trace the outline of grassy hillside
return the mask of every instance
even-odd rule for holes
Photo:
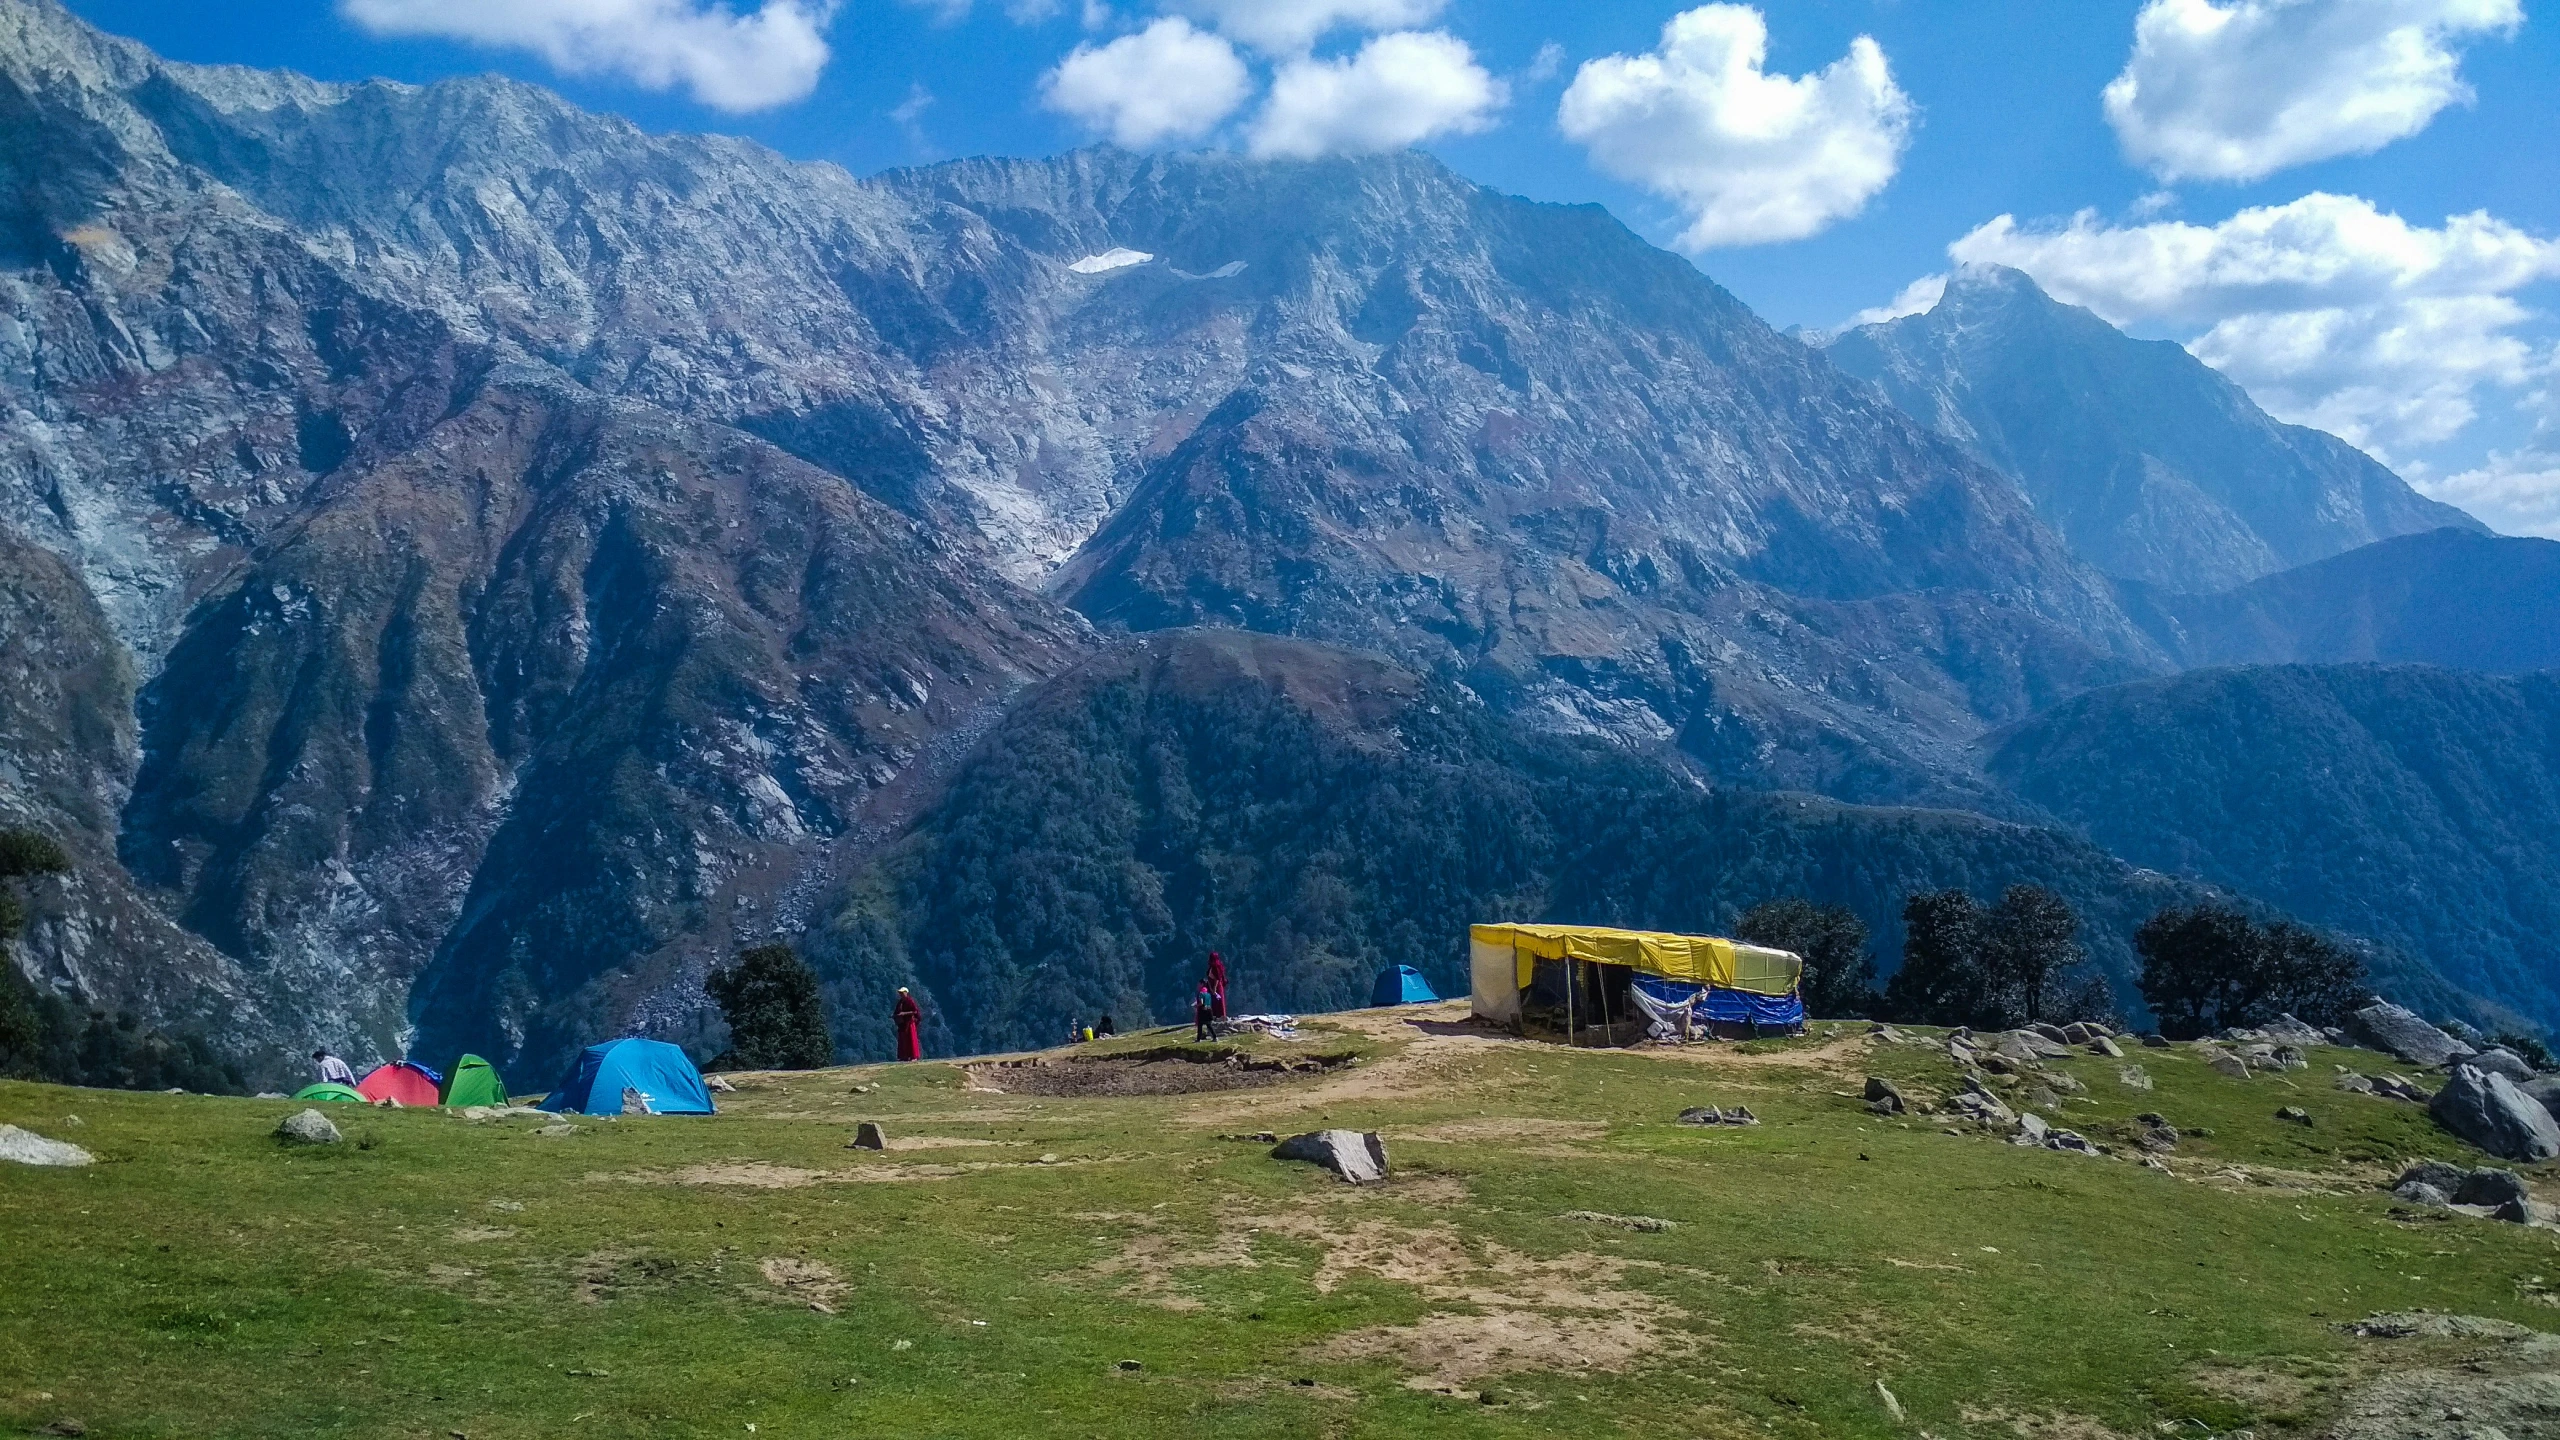
[[[2311,1071],[2234,1082],[2183,1051],[2134,1054],[2156,1088],[2126,1088],[2112,1059],[2057,1061],[2088,1088],[2055,1118],[2103,1140],[2155,1109],[2188,1133],[2163,1172],[1871,1116],[1855,1097],[1864,1074],[1893,1075],[1917,1099],[1954,1082],[1942,1045],[1871,1043],[1857,1026],[1798,1040],[1675,1052],[1575,1052],[1451,1026],[1453,1009],[1332,1016],[1303,1042],[1255,1050],[1358,1062],[1253,1088],[1156,1095],[1045,1094],[1108,1066],[970,1074],[950,1064],[748,1077],[717,1118],[588,1120],[555,1137],[539,1121],[335,1108],[350,1144],[288,1152],[267,1135],[291,1104],[0,1085],[0,1119],[88,1145],[101,1163],[80,1171],[0,1167],[0,1423],[19,1431],[76,1419],[90,1436],[795,1436],[1382,1435],[1871,1436],[2150,1435],[2155,1426],[2291,1437],[2392,1393],[2386,1373],[2515,1353],[2484,1342],[2359,1340],[2340,1321],[2414,1306],[2560,1328],[2552,1231],[2397,1213],[2374,1183],[2419,1154],[2465,1158],[2411,1107],[2331,1090],[2329,1065],[2378,1057],[2322,1052]],[[1229,1135],[1323,1124],[1382,1129],[1396,1173],[1359,1191]],[[1703,1131],[1671,1123],[1684,1105],[1742,1103],[1764,1123]],[[888,1153],[845,1149],[854,1120],[885,1123]],[[1193,1084],[1229,1067],[1165,1061]],[[2309,1129],[2273,1118],[2285,1103],[2311,1111]],[[1673,1221],[1646,1232],[1605,1217]]]
[[[2198,672],[2103,690],[2065,703],[2005,737],[1988,768],[2022,796],[2083,827],[2096,842],[2131,861],[2248,893],[2313,922],[2375,938],[2428,961],[2454,983],[2514,1007],[2547,1026],[2560,1020],[2560,674],[2493,676],[2422,666],[2258,666]]]

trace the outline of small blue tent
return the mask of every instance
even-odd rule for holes
[[[623,1113],[625,1089],[637,1091],[650,1114],[713,1114],[714,1106],[698,1070],[679,1047],[663,1042],[628,1037],[585,1048],[573,1072],[538,1107],[551,1112],[614,1116]]]
[[[1418,969],[1408,965],[1395,965],[1380,971],[1374,983],[1371,1004],[1379,1007],[1413,1003],[1433,1002],[1439,999]]]

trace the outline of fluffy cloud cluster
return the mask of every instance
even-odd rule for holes
[[[1857,36],[1842,59],[1803,77],[1766,73],[1767,27],[1760,11],[1743,5],[1709,4],[1678,14],[1665,26],[1657,52],[1602,57],[1583,64],[1559,105],[1558,121],[1566,135],[1586,147],[1599,168],[1667,197],[1682,207],[1689,222],[1678,243],[1690,250],[1802,238],[1859,211],[1894,175],[1910,133],[1912,107],[1872,38]]]
[[[1464,42],[1445,32],[1398,29],[1372,36],[1349,55],[1325,59],[1309,52],[1315,40],[1341,27],[1365,30],[1418,23],[1436,14],[1446,0],[1190,0],[1184,7],[1215,29],[1201,29],[1177,15],[1106,43],[1080,45],[1042,80],[1041,103],[1132,149],[1204,138],[1244,107],[1254,87],[1239,42],[1275,63],[1267,100],[1245,128],[1245,140],[1256,155],[1297,158],[1398,149],[1438,136],[1484,130],[1507,99],[1507,88],[1484,68]]]
[[[2104,90],[2104,109],[2128,156],[2164,179],[2249,180],[2304,162],[2372,151],[2421,131],[2443,108],[2472,98],[2459,73],[2461,43],[2484,34],[2511,32],[2523,20],[2518,0],[2151,0],[2138,15],[2133,53],[2124,71]]]
[[[2452,217],[2436,228],[2413,225],[2359,198],[2314,192],[2287,204],[2246,209],[2215,226],[2175,222],[2113,226],[2086,212],[2057,228],[2028,228],[2004,214],[1954,243],[1948,253],[1958,261],[1991,261],[2028,271],[2048,291],[2123,325],[2188,334],[2191,351],[2244,385],[2261,404],[2283,418],[2327,429],[2385,455],[2445,440],[2473,421],[2481,387],[2527,384],[2540,362],[2515,329],[2530,317],[2515,292],[2560,273],[2560,244],[2480,213]]]
[[[823,34],[834,13],[834,0],[767,0],[751,15],[691,0],[342,0],[342,11],[351,21],[375,34],[448,38],[533,51],[565,73],[617,75],[651,89],[684,88],[703,103],[728,111],[750,111],[796,101],[811,92],[831,53]]]
[[[1370,32],[1407,29],[1428,22],[1441,11],[1446,0],[1189,0],[1179,7],[1209,23],[1220,32],[1266,53],[1288,56],[1303,53],[1322,35],[1341,28]]]
[[[1477,63],[1467,45],[1446,33],[1403,31],[1372,38],[1353,55],[1337,61],[1303,57],[1283,65],[1274,77],[1269,99],[1251,128],[1250,147],[1256,155],[1305,158],[1330,153],[1363,153],[1403,148],[1440,134],[1482,131],[1506,98],[1505,88]]]
[[[1144,148],[1175,140],[1194,140],[1206,134],[1235,112],[1250,94],[1251,82],[1246,66],[1226,39],[1198,30],[1178,16],[1156,20],[1145,29],[1101,45],[1080,45],[1045,77],[1042,87],[1042,103],[1129,148]]]

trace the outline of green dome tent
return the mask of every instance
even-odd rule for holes
[[[322,1082],[311,1085],[296,1093],[292,1098],[297,1101],[368,1104],[366,1097],[352,1087],[336,1083]]]
[[[466,1054],[458,1061],[442,1095],[441,1104],[448,1106],[506,1106],[509,1098],[501,1077],[490,1062],[474,1054]]]

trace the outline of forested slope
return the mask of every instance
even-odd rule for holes
[[[1228,956],[1239,1008],[1310,1011],[1361,1004],[1379,965],[1414,963],[1445,993],[1464,992],[1464,929],[1476,920],[1524,919],[1719,930],[1755,901],[1790,893],[1854,907],[1873,929],[1886,970],[1899,952],[1901,901],[1911,891],[1957,885],[1988,895],[2021,880],[2055,887],[2088,919],[2088,948],[2130,1005],[2131,930],[2160,904],[2193,898],[2203,887],[2139,871],[2068,833],[1951,812],[1852,806],[1805,796],[1710,790],[1616,746],[1532,734],[1498,718],[1465,692],[1356,652],[1234,632],[1163,632],[1086,664],[1017,710],[904,843],[857,876],[810,934],[811,957],[828,981],[840,1044],[852,1055],[886,1054],[888,997],[903,983],[927,996],[936,1047],[968,1052],[1048,1042],[1074,1017],[1179,1019],[1207,951]],[[2432,1002],[2441,992],[2413,976],[2404,988]]]
[[[2111,688],[2072,700],[2001,738],[1988,763],[1992,774],[2128,861],[2238,889],[2315,922],[2370,936],[2422,956],[2455,983],[2516,1007],[2548,1025],[2560,1018],[2560,673],[2498,676],[2421,666],[2348,665],[2223,668]]]

